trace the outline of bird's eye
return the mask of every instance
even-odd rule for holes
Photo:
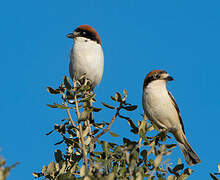
[[[87,33],[85,31],[81,32],[85,35]]]
[[[160,74],[154,74],[154,79],[159,79],[160,78]]]

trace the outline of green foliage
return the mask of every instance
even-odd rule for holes
[[[88,80],[83,77],[79,82],[74,82],[73,87],[65,75],[64,82],[57,89],[47,88],[48,92],[52,94],[60,94],[64,103],[60,104],[47,105],[50,107],[62,109],[67,112],[68,117],[62,120],[59,125],[54,125],[54,129],[46,134],[48,135],[54,132],[58,133],[62,139],[54,145],[59,145],[63,144],[66,148],[65,153],[58,149],[54,152],[55,162],[52,161],[49,165],[43,167],[41,172],[32,174],[37,178],[42,177],[46,179],[61,180],[86,179],[91,180],[96,179],[100,180],[123,179],[134,179],[141,180],[145,178],[150,179],[165,179],[172,180],[176,179],[181,180],[186,179],[193,171],[188,168],[184,169],[184,165],[179,158],[177,165],[172,165],[167,157],[177,145],[175,144],[167,144],[165,139],[170,138],[165,131],[156,134],[153,126],[145,119],[139,120],[137,124],[129,117],[123,116],[123,112],[131,113],[135,111],[137,106],[127,102],[127,92],[125,89],[122,94],[117,91],[114,96],[111,96],[112,104],[107,104],[102,102],[104,108],[106,108],[114,112],[114,114],[110,121],[105,117],[105,121],[98,122],[94,121],[93,114],[101,111],[101,108],[94,107],[96,94],[90,88]],[[123,136],[123,143],[119,145],[114,142],[107,141],[103,136],[108,133],[115,138],[122,136],[110,131],[110,129],[116,118],[120,118],[126,120],[131,133],[135,134],[138,140],[133,140]],[[71,113],[77,113],[77,118],[73,119]]]
[[[18,163],[18,162],[10,166],[6,166],[6,162],[0,155],[0,180],[5,180],[8,176],[10,172],[11,169],[15,167]]]

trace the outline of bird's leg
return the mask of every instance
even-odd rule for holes
[[[165,141],[167,136],[168,130],[166,128],[162,128],[158,130],[160,131],[160,133],[156,135],[156,143],[157,145],[159,143],[160,145],[159,141],[162,140],[160,141]]]
[[[169,129],[163,128],[161,129],[160,130],[161,133],[165,133],[167,136],[168,130]]]
[[[170,133],[170,130],[166,128],[162,128],[161,130],[160,128],[160,133],[164,135],[164,137],[168,137],[170,140],[171,138],[168,134],[169,131]]]

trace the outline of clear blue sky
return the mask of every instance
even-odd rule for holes
[[[189,179],[209,179],[209,172],[217,171],[217,164],[220,160],[219,153],[219,131],[220,125],[219,116],[220,100],[219,96],[220,36],[220,0],[206,1],[202,0],[138,1],[132,0],[122,1],[114,0],[108,1],[98,0],[72,1],[74,0],[58,1],[41,0],[37,1],[21,0],[17,1],[2,1],[0,7],[0,40],[1,58],[0,62],[1,92],[0,110],[1,118],[0,143],[1,150],[0,154],[7,159],[9,165],[19,160],[20,164],[12,171],[9,180],[21,179],[26,180],[33,179],[31,173],[35,171],[40,171],[41,167],[53,160],[53,152],[57,147],[52,146],[61,138],[55,134],[49,137],[44,135],[67,114],[62,111],[48,108],[45,104],[55,102],[60,98],[47,94],[46,86],[57,87],[63,79],[64,75],[68,75],[69,50],[74,42],[64,36],[80,24],[89,24],[97,30],[102,39],[105,58],[105,66],[103,79],[100,85],[96,90],[98,102],[96,106],[101,107],[100,101],[110,102],[109,97],[116,91],[121,91],[127,87],[130,102],[138,105],[138,109],[133,113],[129,113],[135,121],[141,118],[142,109],[141,102],[143,79],[148,72],[154,69],[164,69],[174,77],[175,81],[169,83],[168,87],[174,96],[179,106],[185,126],[187,138],[202,160],[201,164],[194,167],[195,172]],[[128,133],[128,126],[126,122],[118,119],[113,126],[113,131],[125,137]],[[109,121],[112,115],[112,111],[104,109],[96,118],[102,120]],[[173,152],[174,159],[178,156],[182,156],[178,147]]]

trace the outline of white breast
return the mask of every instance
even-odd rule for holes
[[[157,128],[164,128],[170,130],[176,130],[182,127],[181,126],[179,119],[178,113],[176,110],[175,106],[173,105],[167,90],[166,87],[166,82],[161,80],[156,80],[158,81],[153,81],[143,90],[143,94],[142,98],[143,108],[145,113],[151,122],[152,122],[159,127]]]
[[[82,75],[86,73],[87,78],[91,80],[93,84],[94,85],[95,85],[99,84],[102,78],[104,66],[104,57],[101,45],[96,43],[96,42],[83,37],[78,37],[75,41],[74,45],[70,53],[70,60],[69,69],[71,78],[79,79]]]

